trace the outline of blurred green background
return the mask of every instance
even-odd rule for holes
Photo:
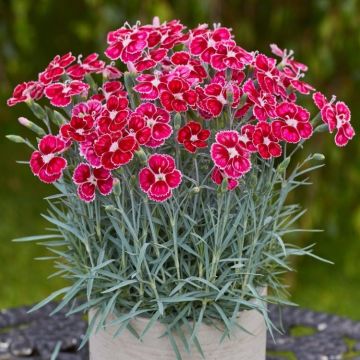
[[[12,144],[4,138],[5,134],[14,133],[30,135],[21,129],[16,120],[19,115],[31,116],[24,104],[8,110],[5,103],[15,85],[19,82],[36,78],[38,72],[45,67],[55,54],[61,54],[71,50],[75,54],[104,50],[106,32],[122,25],[124,21],[134,22],[138,19],[149,23],[155,14],[163,20],[179,19],[189,26],[196,26],[199,22],[220,23],[233,28],[239,43],[248,50],[258,49],[269,54],[269,44],[275,41],[280,47],[293,48],[298,59],[310,66],[309,81],[330,96],[335,93],[351,107],[355,130],[360,133],[359,119],[360,105],[358,91],[360,84],[360,0],[274,0],[270,1],[258,0],[174,0],[123,0],[61,0],[0,0],[0,109],[1,125],[0,148],[1,169],[0,182],[0,307],[8,307],[38,301],[62,284],[58,279],[46,280],[47,276],[53,271],[50,263],[34,261],[34,257],[44,256],[45,250],[36,245],[10,243],[11,238],[41,233],[47,225],[40,216],[46,205],[41,199],[52,191],[51,187],[45,186],[32,176],[26,165],[16,165],[15,160],[28,160],[29,152],[25,146]],[[301,259],[296,265],[298,272],[286,280],[291,284],[292,300],[305,307],[346,315],[360,320],[360,201],[360,141],[356,137],[346,149],[337,149],[333,143],[333,137],[324,135],[316,138],[306,147],[305,152],[323,152],[326,156],[326,167],[311,176],[315,185],[296,194],[295,199],[309,209],[300,226],[326,229],[326,232],[300,236],[298,240],[303,244],[318,243],[316,249],[318,254],[335,262],[335,266],[319,263],[311,259]]]

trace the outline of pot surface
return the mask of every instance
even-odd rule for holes
[[[203,324],[199,327],[198,338],[205,356],[206,360],[265,360],[266,346],[266,326],[262,315],[255,310],[250,310],[239,313],[238,321],[239,325],[248,330],[251,334],[245,332],[238,328],[234,328],[233,332],[230,338],[226,338],[220,343],[222,333],[214,327]],[[141,343],[138,339],[127,330],[123,331],[120,336],[115,337],[113,336],[117,329],[115,326],[108,326],[90,337],[90,360],[172,360],[177,359],[167,336],[159,337],[164,334],[166,327],[158,321],[147,333]],[[183,360],[203,360],[195,346],[192,347],[190,355],[185,349],[179,337],[174,335],[175,339]],[[140,317],[130,323],[138,333],[141,333],[148,323],[148,319]],[[94,317],[95,310],[89,311],[89,321]],[[107,322],[110,322],[116,318],[110,316]]]

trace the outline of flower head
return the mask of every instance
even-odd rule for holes
[[[103,195],[108,195],[112,192],[113,186],[113,178],[110,171],[103,168],[99,168],[93,169],[88,164],[84,163],[80,163],[76,168],[73,175],[73,180],[76,185],[78,185],[77,191],[78,195],[82,200],[86,202],[90,202],[95,199],[95,195],[96,189]]]
[[[73,96],[83,94],[87,94],[88,88],[89,90],[89,85],[81,81],[75,80],[65,84],[61,83],[56,83],[49,85],[45,88],[45,96],[50,99],[51,104],[57,107],[64,107],[70,104]]]
[[[25,102],[31,100],[38,100],[42,98],[43,97],[44,87],[42,83],[33,81],[29,81],[31,82],[24,82],[16,86],[13,92],[12,97],[7,100],[7,105],[9,106],[13,106],[17,104],[18,103]]]
[[[217,167],[224,171],[225,175],[230,178],[237,179],[239,178],[250,170],[251,166],[249,158],[249,153],[240,143],[240,134],[236,131],[230,130],[232,131],[221,131],[217,133],[215,138],[216,142],[211,146],[211,156],[214,162]]]
[[[183,145],[188,152],[195,153],[198,148],[207,148],[207,141],[210,136],[210,131],[202,128],[200,123],[193,121],[189,121],[186,125],[179,129],[177,136],[177,141]]]
[[[287,102],[283,102],[276,107],[276,114],[280,119],[276,120],[272,122],[272,132],[278,139],[286,141],[290,143],[297,143],[302,139],[306,139],[310,138],[313,132],[312,126],[309,120],[310,118],[310,113],[304,108],[295,104]]]
[[[172,196],[172,190],[178,187],[182,180],[182,175],[180,171],[176,169],[174,160],[170,155],[154,154],[148,158],[148,166],[142,169],[139,174],[139,181],[141,189],[148,195],[150,199],[159,202],[164,201]]]
[[[272,132],[272,129],[269,123],[265,122],[259,122],[256,126],[252,135],[252,143],[256,146],[257,150],[262,158],[267,159],[274,157],[279,157],[282,152],[281,146],[279,144],[277,139]]]
[[[33,152],[31,156],[30,162],[30,166],[33,173],[36,176],[42,181],[46,183],[52,183],[58,180],[62,175],[63,171],[67,165],[67,161],[62,157],[58,155],[66,149],[66,144],[63,140],[56,136],[50,135],[45,135],[40,141],[38,146],[38,150]]]

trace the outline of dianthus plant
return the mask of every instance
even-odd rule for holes
[[[308,184],[305,174],[321,166],[322,154],[306,154],[298,165],[290,164],[291,158],[312,136],[325,130],[335,134],[335,145],[344,146],[354,136],[349,108],[333,96],[330,100],[303,80],[307,66],[295,60],[292,52],[270,45],[276,59],[255,51],[249,52],[236,43],[230,29],[217,25],[210,27],[206,23],[188,31],[178,20],[160,24],[157,18],[151,25],[126,25],[108,34],[104,61],[95,53],[77,59],[70,53],[55,57],[37,79],[17,85],[7,105],[25,102],[39,121],[38,125],[23,116],[18,121],[39,136],[35,148],[30,140],[14,135],[8,135],[10,140],[26,143],[34,149],[29,161],[31,172],[43,182],[54,184],[59,193],[48,198],[49,210],[45,218],[54,225],[50,234],[22,239],[40,241],[53,252],[58,275],[68,280],[69,286],[54,293],[40,305],[58,296],[63,296],[58,309],[70,303],[72,312],[96,309],[96,315],[89,327],[89,334],[104,325],[109,314],[115,314],[119,333],[125,329],[132,331],[131,320],[139,315],[152,319],[146,333],[157,320],[167,324],[167,334],[179,358],[174,333],[180,334],[187,349],[193,344],[201,351],[196,335],[199,323],[221,321],[224,336],[230,335],[239,310],[256,309],[262,313],[271,331],[272,325],[267,315],[266,302],[285,303],[286,287],[281,281],[282,274],[290,269],[289,256],[312,255],[312,248],[301,248],[291,243],[285,243],[283,237],[294,230],[292,226],[303,213],[299,207],[286,202],[288,193],[299,186]],[[309,95],[318,109],[312,116],[305,106]],[[261,291],[265,286],[270,290],[268,297]]]

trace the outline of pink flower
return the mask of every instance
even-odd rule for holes
[[[283,50],[279,48],[276,44],[271,44],[270,46],[272,53],[282,58],[282,62],[285,66],[289,66],[292,70],[298,73],[299,71],[306,72],[308,69],[307,65],[301,63],[295,60],[294,59],[292,50],[288,51],[285,49]]]
[[[257,150],[262,158],[267,159],[273,157],[277,157],[281,156],[282,151],[281,147],[278,142],[278,139],[273,135],[270,123],[264,122],[259,122],[256,126],[254,132],[252,136],[252,143],[256,146]]]
[[[113,65],[106,65],[103,70],[102,68],[101,74],[102,73],[104,78],[112,80],[120,78],[122,76],[122,72],[116,67]]]
[[[205,86],[204,90],[198,86],[197,91],[200,101],[197,103],[202,110],[211,114],[211,117],[218,117],[222,113],[224,105],[228,104],[227,103],[226,94],[226,89],[221,85],[217,83],[213,83]]]
[[[231,40],[231,34],[229,29],[222,27],[220,27],[212,31],[207,30],[198,32],[194,31],[194,36],[190,42],[189,47],[191,54],[194,55],[200,56],[201,60],[207,63],[210,63],[211,57],[216,51],[215,47],[217,43],[224,41]]]
[[[101,102],[97,100],[87,100],[89,101],[79,103],[74,106],[72,110],[72,116],[82,117],[89,116],[93,117],[95,119],[100,115],[103,109]]]
[[[113,178],[110,171],[103,168],[92,169],[88,164],[84,163],[80,163],[74,171],[73,178],[74,183],[78,186],[77,191],[78,195],[82,200],[86,202],[92,202],[95,198],[95,192],[97,188],[101,195],[108,195],[112,192],[113,186]]]
[[[94,125],[95,121],[91,116],[87,115],[83,117],[72,116],[70,122],[61,126],[60,131],[61,135],[66,139],[70,139],[81,142],[86,140],[86,138],[94,129]]]
[[[99,101],[95,100],[91,100],[75,105],[72,111],[72,116],[70,122],[61,126],[60,131],[61,135],[68,140],[69,138],[76,141],[81,142],[85,141],[89,136],[89,135],[95,131],[94,125],[96,120],[100,113],[102,109],[102,105]]]
[[[221,131],[216,134],[215,138],[216,142],[212,144],[210,153],[213,160],[216,166],[223,170],[226,176],[230,178],[236,179],[240,177],[249,171],[251,167],[251,164],[249,158],[249,152],[242,147],[240,143],[240,136],[238,132],[229,130],[230,131]]]
[[[169,49],[162,48],[158,48],[160,49],[154,49],[149,51],[148,54],[141,56],[134,64],[136,71],[141,72],[148,70],[154,67],[164,59],[167,54],[168,50]]]
[[[270,117],[275,117],[275,113],[276,99],[274,95],[265,92],[261,90],[260,91],[255,88],[254,82],[250,79],[243,85],[243,91],[247,94],[249,99],[254,103],[253,109],[253,113],[256,118],[261,121],[266,121]]]
[[[311,137],[313,130],[311,123],[309,122],[310,114],[307,110],[302,107],[292,103],[287,102],[283,102],[277,106],[276,110],[276,114],[280,119],[276,120],[272,122],[272,131],[275,136],[280,140],[284,140],[290,143],[296,143],[303,139],[307,139]]]
[[[13,92],[12,97],[7,100],[7,105],[9,106],[13,106],[17,104],[17,103],[24,102],[31,100],[39,100],[43,95],[44,86],[39,82],[31,81],[29,82],[24,82],[16,86]]]
[[[88,88],[89,90],[89,85],[81,81],[75,80],[68,83],[62,84],[64,83],[55,83],[50,85],[45,88],[45,93],[46,97],[50,99],[51,104],[58,107],[64,107],[70,104],[73,96],[83,94],[87,94]]]
[[[159,89],[162,87],[166,87],[166,86],[160,79],[160,78],[159,74],[155,73],[154,75],[150,74],[142,74],[136,78],[137,83],[133,88],[134,90],[140,94],[141,99],[146,100],[154,100],[158,98],[160,93]]]
[[[57,54],[54,58],[49,64],[45,70],[39,74],[39,80],[42,84],[47,85],[55,81],[58,81],[65,72],[65,68],[75,61],[75,57],[73,56],[71,52],[70,52],[62,56],[58,55]]]
[[[137,147],[136,141],[134,137],[130,135],[115,134],[111,135],[110,134],[106,134],[101,136],[95,140],[94,145],[95,154],[100,157],[101,164],[104,168],[108,170],[112,170],[124,165],[128,163],[132,160],[134,153]]]
[[[217,167],[215,167],[211,174],[211,178],[214,183],[218,185],[221,185],[224,179],[227,178],[228,184],[227,183],[227,188],[228,190],[232,190],[236,188],[237,187],[239,182],[238,181],[237,179],[230,178],[225,175],[224,171],[220,169]]]
[[[280,91],[279,87],[280,81],[280,73],[276,66],[276,60],[272,58],[267,57],[262,54],[256,56],[255,62],[256,76],[258,81],[261,88],[264,92],[277,95]]]
[[[256,152],[257,150],[256,146],[253,143],[253,136],[255,129],[255,125],[249,124],[245,124],[247,125],[242,126],[240,130],[239,143],[243,148],[250,152]]]
[[[195,91],[191,89],[188,83],[184,80],[180,78],[173,78],[166,84],[166,88],[161,92],[160,99],[161,103],[165,108],[166,110],[171,111],[182,112],[187,111],[189,105],[191,107],[195,106],[197,99],[197,95]]]
[[[32,153],[30,161],[30,166],[33,173],[36,176],[42,181],[46,183],[52,183],[58,180],[62,175],[62,173],[66,166],[68,161],[62,157],[58,156],[58,154],[64,151],[66,147],[66,144],[63,140],[56,136],[50,135],[45,135],[40,141],[38,147],[39,150]]]
[[[216,44],[216,51],[211,57],[210,62],[212,67],[217,70],[224,70],[228,68],[235,70],[242,70],[246,64],[250,64],[253,60],[253,55],[249,53],[236,44],[235,41],[227,40]]]
[[[173,131],[172,127],[169,124],[170,120],[170,114],[162,108],[157,107],[151,103],[143,103],[132,113],[129,123],[130,134],[132,132],[136,133],[136,137],[139,143],[154,148],[163,145],[166,139],[170,137]]]
[[[177,141],[183,145],[188,152],[195,153],[198,148],[203,148],[207,147],[207,141],[210,136],[210,131],[202,128],[200,123],[193,121],[189,121],[186,125],[179,129],[177,136]]]
[[[178,73],[178,77],[183,77],[180,73],[187,73],[184,77],[189,83],[193,85],[203,81],[207,76],[207,72],[199,60],[191,58],[189,53],[185,51],[178,51],[173,54],[170,60],[173,65],[177,66],[175,72],[171,73]]]
[[[355,136],[355,131],[350,123],[351,118],[351,114],[350,110],[346,104],[342,101],[338,101],[334,104],[335,97],[329,103],[324,95],[319,92],[313,94],[313,98],[316,105],[321,111],[321,115],[323,120],[328,126],[330,133],[332,133],[336,128],[335,142],[337,146],[341,147],[346,146],[349,141]]]
[[[83,79],[86,74],[88,74],[96,72],[101,72],[105,67],[105,62],[99,59],[98,60],[99,56],[97,53],[92,53],[83,60],[85,61],[78,60],[78,63],[73,65],[68,68],[67,68],[66,72],[72,79],[81,80]]]
[[[143,51],[147,45],[148,32],[137,29],[136,28],[130,29],[123,27],[119,29],[108,33],[107,41],[109,45],[105,52],[105,55],[112,60],[116,60],[120,58],[122,62],[126,63],[131,62],[135,62],[140,58]]]
[[[139,179],[140,187],[148,196],[152,200],[159,202],[165,201],[172,196],[172,190],[178,187],[182,180],[182,175],[180,171],[175,168],[175,161],[170,155],[154,154],[148,158],[148,166],[142,169],[139,174]]]
[[[117,132],[123,130],[126,125],[129,114],[128,103],[128,99],[125,97],[119,97],[112,95],[108,98],[100,117],[98,119],[98,127],[101,133]]]
[[[85,140],[79,143],[79,151],[80,155],[84,157],[87,161],[93,168],[97,168],[101,167],[101,157],[96,154],[94,147],[95,140],[99,139],[99,134],[96,132],[91,132],[90,134],[86,136]]]

